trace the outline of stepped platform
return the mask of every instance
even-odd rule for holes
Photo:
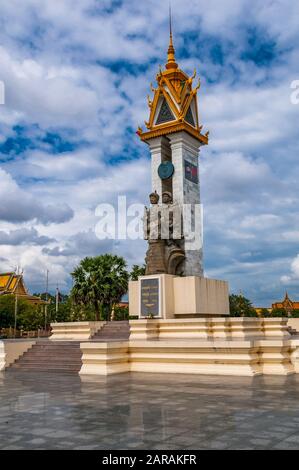
[[[251,376],[260,375],[286,375],[299,373],[299,336],[291,334],[285,318],[209,318],[171,319],[152,319],[102,323],[99,328],[89,329],[90,338],[81,341],[73,339],[74,329],[73,324],[65,324],[63,336],[69,334],[70,339],[53,340],[53,338],[21,343],[15,339],[15,348],[19,348],[19,355],[4,366],[10,370],[33,371],[50,371],[68,374],[93,375],[105,376],[127,372],[229,375]],[[0,343],[0,362],[5,363],[5,340]],[[86,336],[88,329],[84,324],[84,336]],[[76,335],[80,328],[79,324],[76,328]],[[9,348],[13,348],[12,341]]]
[[[82,353],[80,347],[80,342],[73,341],[69,342],[65,341],[55,342],[47,340],[39,340],[14,362],[9,367],[11,370],[56,372],[67,373],[78,373],[82,366]]]
[[[92,336],[91,341],[100,341],[104,342],[115,341],[129,340],[130,332],[130,328],[129,321],[110,321],[105,324],[99,331]]]
[[[286,375],[299,373],[299,338],[290,334],[287,325],[287,318],[255,318],[207,317],[204,318],[130,320],[130,336],[128,341],[113,341],[101,342],[89,341],[81,343],[82,361],[81,375],[109,375],[130,372],[193,374],[253,376],[258,375]]]
[[[64,337],[69,334],[71,338],[69,340],[61,339],[62,340],[44,339],[29,342],[16,340],[9,341],[10,349],[17,349],[20,351],[5,364],[5,355],[3,351],[2,356],[5,368],[11,370],[51,372],[74,373],[78,374],[82,366],[82,352],[80,348],[80,342],[72,337],[83,333],[83,336],[91,335],[91,342],[107,342],[124,341],[129,339],[130,329],[128,321],[113,322],[99,322],[100,330],[93,323],[90,329],[87,322],[81,322],[84,324],[75,326],[69,323],[69,330],[66,326],[61,328],[59,323],[58,333],[56,336],[61,335]]]

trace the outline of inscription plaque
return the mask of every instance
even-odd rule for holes
[[[140,279],[140,290],[141,288],[140,297],[140,317],[156,316],[160,316],[160,309],[159,307],[160,303],[159,282],[159,278],[145,279]]]

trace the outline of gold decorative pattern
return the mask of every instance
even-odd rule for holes
[[[45,304],[50,302],[44,301],[40,298],[29,294],[24,282],[23,275],[21,274],[17,274],[13,272],[7,273],[0,273],[0,295],[18,295],[19,298],[27,301],[33,304]]]
[[[142,141],[146,141],[152,138],[170,134],[176,132],[185,131],[198,140],[203,144],[206,145],[208,144],[208,136],[204,135],[200,133],[192,126],[186,122],[171,121],[170,123],[167,123],[156,126],[151,130],[144,132],[140,132],[140,127],[137,132],[137,133]]]
[[[201,134],[202,126],[199,125],[197,101],[197,92],[200,86],[200,79],[196,88],[192,88],[193,81],[196,76],[196,69],[190,78],[186,73],[179,69],[175,59],[175,50],[173,44],[172,32],[170,27],[170,39],[167,56],[167,62],[163,71],[161,65],[156,76],[157,88],[150,84],[151,90],[154,94],[153,99],[148,96],[148,104],[150,111],[149,121],[145,121],[145,125],[148,130],[144,131],[140,126],[137,131],[142,141],[146,141],[150,138],[184,130],[193,136],[203,144],[208,144],[208,132]],[[175,119],[168,122],[168,121],[161,124],[157,124],[161,103],[164,98]],[[189,109],[192,114],[194,126],[185,119]]]

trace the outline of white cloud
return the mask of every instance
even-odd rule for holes
[[[282,284],[283,285],[293,289],[294,295],[291,297],[296,300],[297,300],[299,295],[299,288],[298,290],[299,282],[299,255],[298,253],[288,265],[289,268],[287,273],[280,277],[280,280]]]
[[[253,193],[258,189],[266,188],[265,181],[269,184],[274,183],[275,179],[268,165],[263,160],[255,160],[237,151],[232,153],[220,153],[213,155],[206,155],[202,164],[202,180],[205,196],[210,201],[217,201],[221,203],[227,201],[239,203],[243,200],[248,200],[248,195]],[[204,148],[201,152],[205,152]]]
[[[17,124],[23,128],[23,138],[32,141],[35,147],[11,153],[10,158],[1,153],[0,186],[0,232],[10,233],[15,241],[24,229],[29,237],[33,220],[36,242],[41,236],[57,240],[46,247],[28,244],[1,247],[1,263],[25,264],[28,282],[36,286],[47,266],[52,272],[54,288],[56,280],[66,287],[69,273],[82,254],[111,247],[97,244],[92,232],[96,222],[94,208],[101,202],[115,202],[117,194],[127,194],[129,201],[146,203],[150,185],[150,162],[145,157],[149,150],[126,130],[136,127],[149,117],[146,102],[150,81],[154,82],[157,64],[165,61],[168,38],[168,5],[154,0],[149,2],[127,1],[115,6],[111,1],[79,0],[53,0],[49,2],[12,0],[1,5],[0,34],[0,79],[6,81],[7,105],[0,108],[0,144],[8,138],[18,140]],[[173,0],[175,46],[180,64],[190,72],[196,65],[202,80],[199,96],[199,110],[204,129],[210,129],[210,145],[203,149],[200,163],[202,198],[205,208],[205,259],[208,274],[229,279],[234,290],[239,289],[267,304],[273,292],[279,291],[282,282],[293,284],[297,272],[291,263],[297,252],[299,227],[297,182],[299,177],[297,136],[299,107],[289,104],[290,82],[297,77],[298,51],[290,49],[299,39],[295,1],[265,0],[262,6],[259,1],[229,0],[222,5],[217,1],[190,0],[188,10],[184,2]],[[273,43],[274,59],[270,66],[261,66],[252,60],[241,59],[245,52],[253,53],[265,44]],[[145,246],[130,243],[111,246],[131,261],[143,261]],[[60,153],[43,139],[48,131],[74,145],[74,150]],[[220,50],[223,61],[212,58],[213,46]],[[249,44],[250,33],[258,44]],[[193,39],[187,36],[191,30]]]
[[[52,242],[55,242],[55,240],[45,236],[40,235],[36,229],[32,227],[30,229],[25,227],[19,229],[8,231],[0,231],[0,245],[25,245],[23,244],[30,245],[45,245]]]
[[[24,222],[36,219],[38,221],[43,224],[54,223],[62,223],[73,217],[73,210],[65,203],[47,205],[34,198],[33,195],[21,189],[9,174],[0,168],[0,198],[1,202],[0,209],[0,221],[17,222]]]

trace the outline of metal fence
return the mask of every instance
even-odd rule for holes
[[[14,328],[10,327],[11,328],[6,328],[0,329],[0,338],[4,339],[17,338],[34,338],[45,337],[49,337],[51,333],[51,329],[42,329],[26,331],[24,330],[17,330],[15,335],[14,332]]]

